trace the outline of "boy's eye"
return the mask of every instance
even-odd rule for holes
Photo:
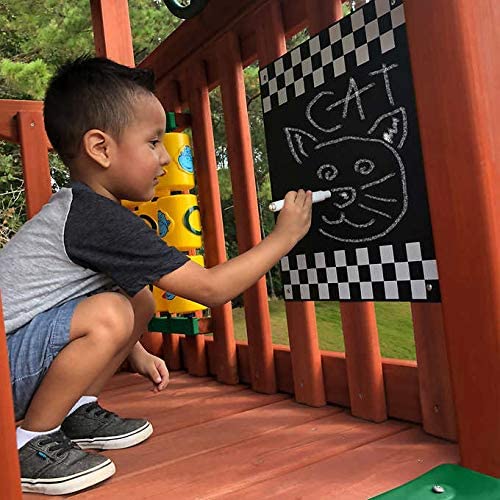
[[[160,141],[156,139],[157,140],[151,140],[150,143],[153,147],[157,147],[156,146]]]

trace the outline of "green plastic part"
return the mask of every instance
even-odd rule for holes
[[[166,133],[171,132],[177,128],[177,126],[174,112],[167,112],[166,115]]]
[[[198,318],[178,317],[158,317],[151,320],[148,326],[149,331],[166,333],[168,334],[173,333],[182,334],[190,336],[197,335],[199,334],[199,327]]]
[[[494,500],[500,500],[500,480],[453,464],[444,464],[438,466],[421,476],[401,486],[375,497],[369,500]]]

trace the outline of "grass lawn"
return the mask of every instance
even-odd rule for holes
[[[375,304],[380,343],[382,356],[385,357],[415,360],[415,350],[411,312],[409,303],[390,302],[381,302]],[[344,344],[342,334],[339,303],[335,302],[316,302],[315,306],[320,350],[344,351]],[[273,339],[273,343],[288,345],[287,326],[286,322],[285,303],[281,300],[270,300],[269,305]],[[244,312],[244,308],[234,308],[233,312],[235,335],[237,340],[247,340]]]

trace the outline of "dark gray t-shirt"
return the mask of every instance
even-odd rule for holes
[[[123,207],[109,199],[99,195],[83,184],[75,182],[71,188],[64,188],[57,192],[35,217],[28,221],[0,252],[0,285],[7,334],[11,333],[41,313],[75,298],[99,291],[119,287],[131,296],[168,273],[180,267],[189,259],[175,248],[167,246],[142,220]]]

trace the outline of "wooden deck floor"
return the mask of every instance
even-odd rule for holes
[[[117,374],[101,398],[103,406],[124,416],[146,417],[152,421],[155,431],[149,440],[134,448],[105,452],[115,462],[117,469],[115,476],[99,486],[70,496],[79,500],[204,499],[262,499],[266,498],[363,500],[399,485],[429,470],[437,464],[458,461],[457,445],[427,435],[419,427],[403,422],[390,420],[381,424],[374,424],[350,416],[347,410],[337,407],[312,408],[298,404],[286,394],[266,395],[254,393],[244,385],[232,386],[222,385],[209,378],[196,378],[183,373],[173,373],[168,389],[160,394],[153,394],[148,383],[136,374]],[[24,499],[49,498],[38,495],[24,494]]]

